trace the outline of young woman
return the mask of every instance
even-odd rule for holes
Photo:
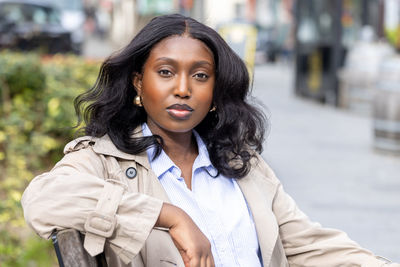
[[[249,78],[245,65],[214,30],[190,18],[177,15],[168,15],[155,18],[121,51],[107,59],[102,66],[97,83],[91,90],[77,98],[76,107],[79,119],[84,119],[86,135],[67,144],[64,157],[50,172],[37,176],[25,191],[22,202],[27,222],[41,237],[48,238],[54,230],[73,228],[85,233],[84,246],[92,256],[105,251],[108,266],[265,266],[382,266],[387,264],[359,246],[340,231],[322,228],[319,224],[313,223],[298,209],[294,201],[284,192],[278,179],[259,155],[264,135],[265,121],[262,113],[246,101],[249,90]]]

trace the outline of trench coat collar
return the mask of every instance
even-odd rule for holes
[[[146,151],[144,151],[136,155],[130,154],[122,151],[118,149],[112,141],[110,137],[106,134],[98,139],[93,146],[93,150],[97,153],[115,157],[126,160],[132,160],[138,163],[148,170],[150,169],[150,165],[148,159]],[[143,135],[141,127],[137,127],[134,132],[132,137],[136,138],[144,136]]]
[[[116,147],[108,135],[105,135],[96,141],[92,148],[96,153],[111,156],[125,160],[131,160],[141,165],[146,169],[147,172],[146,177],[148,178],[141,181],[142,187],[139,191],[147,195],[153,196],[164,201],[164,202],[171,203],[166,192],[159,181],[157,176],[151,168],[146,151],[142,152],[139,154],[135,155],[123,152]],[[139,137],[143,136],[142,130],[140,126],[134,132],[133,137]],[[159,226],[154,228],[160,228]]]

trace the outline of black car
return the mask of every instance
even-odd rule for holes
[[[72,52],[71,33],[62,27],[58,10],[48,2],[33,0],[0,0],[0,49],[7,48],[7,49],[28,51],[33,50],[37,50],[42,53],[47,53],[52,54],[57,53]]]

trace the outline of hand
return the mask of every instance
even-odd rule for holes
[[[211,250],[211,244],[207,238],[188,215],[181,209],[168,203],[164,203],[155,226],[169,228],[169,232],[175,244],[181,255],[185,265],[185,267],[213,267],[215,266]]]

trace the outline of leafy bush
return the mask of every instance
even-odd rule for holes
[[[76,119],[72,100],[79,94],[91,87],[95,82],[99,68],[99,62],[90,62],[75,56],[64,56],[58,55],[46,58],[40,57],[34,54],[23,54],[7,52],[0,52],[0,266],[51,266],[55,260],[47,256],[52,249],[50,242],[43,241],[32,235],[25,225],[20,202],[23,190],[35,175],[49,168],[62,157],[62,151],[65,144],[73,138]]]

